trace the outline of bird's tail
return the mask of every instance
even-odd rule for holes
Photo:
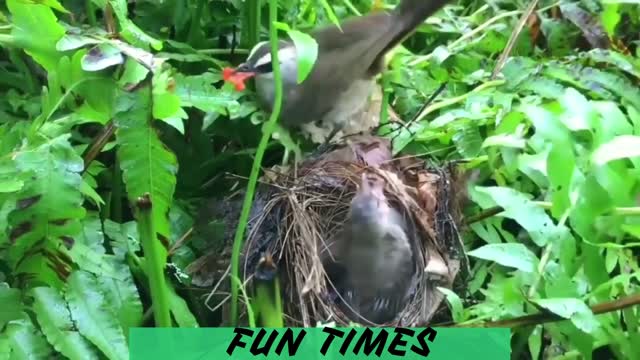
[[[393,11],[397,17],[408,31],[412,31],[416,28],[429,17],[446,5],[451,0],[401,0],[400,2]]]
[[[401,0],[392,13],[397,20],[397,32],[394,36],[394,40],[390,42],[391,48],[401,42],[429,17],[446,5],[451,0]]]

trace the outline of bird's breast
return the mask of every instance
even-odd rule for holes
[[[343,90],[336,99],[334,104],[329,112],[324,115],[322,122],[326,124],[334,124],[342,126],[345,126],[356,115],[361,113],[367,108],[368,102],[374,86],[374,80],[370,79],[359,79],[354,81]]]

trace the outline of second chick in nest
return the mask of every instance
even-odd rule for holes
[[[363,173],[361,185],[352,200],[349,215],[343,230],[334,247],[334,261],[325,261],[327,273],[346,303],[343,309],[349,318],[365,325],[369,323],[382,324],[393,320],[406,304],[415,268],[412,248],[407,232],[407,222],[403,215],[390,204],[384,192],[385,181],[378,175],[371,173]]]

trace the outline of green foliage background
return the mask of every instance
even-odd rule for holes
[[[128,359],[127,329],[138,326],[219,326],[222,320],[202,303],[209,289],[185,274],[185,268],[209,251],[220,252],[230,232],[205,215],[209,230],[191,234],[192,227],[202,222],[196,210],[222,201],[247,183],[227,173],[249,176],[267,116],[256,107],[251,91],[240,93],[221,81],[221,68],[242,61],[254,43],[267,39],[270,24],[268,2],[187,0],[8,0],[0,6],[0,306],[0,359],[73,359]],[[568,320],[513,328],[512,348],[515,358],[640,358],[640,333],[637,306],[595,315],[589,307],[638,294],[640,269],[637,261],[640,232],[640,113],[639,8],[636,2],[541,1],[495,77],[491,75],[528,3],[512,0],[485,2],[461,0],[434,15],[390,57],[389,68],[381,77],[386,102],[404,119],[416,119],[407,129],[396,129],[393,150],[435,162],[463,159],[477,175],[468,191],[472,201],[465,213],[471,216],[499,206],[504,211],[471,224],[463,234],[473,265],[466,293],[445,292],[453,322],[466,325],[542,312],[552,313]],[[372,10],[371,1],[276,0],[279,30],[304,30]],[[261,166],[278,164],[291,152],[307,151],[276,126]],[[423,106],[444,83],[444,90],[433,103]],[[606,43],[598,48],[592,44],[594,37]],[[380,0],[374,6],[394,6]]]

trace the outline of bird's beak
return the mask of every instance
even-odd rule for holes
[[[242,63],[236,69],[229,68],[225,68],[223,72],[223,79],[235,85],[236,90],[240,91],[244,90],[245,86],[244,81],[256,75],[251,66],[245,63]]]
[[[236,73],[250,73],[255,74],[255,70],[247,63],[243,63],[239,65],[235,70]]]

